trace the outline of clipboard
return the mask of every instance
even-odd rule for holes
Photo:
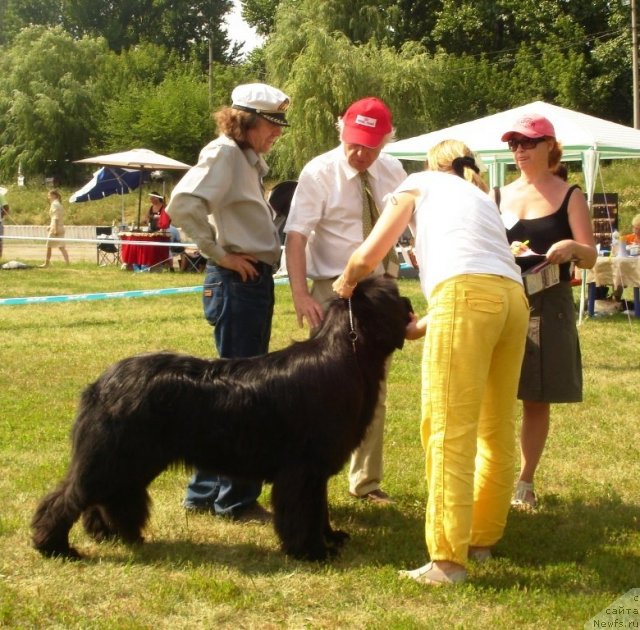
[[[542,256],[543,260],[538,262],[522,272],[522,277],[527,295],[533,295],[554,285],[559,284],[560,280],[560,268],[558,264],[550,262],[546,257]]]

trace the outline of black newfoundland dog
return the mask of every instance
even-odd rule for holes
[[[149,517],[148,485],[169,466],[181,463],[216,473],[271,482],[274,524],[284,552],[299,559],[322,560],[332,553],[349,535],[330,526],[327,498],[327,479],[339,472],[353,449],[360,443],[372,418],[387,357],[403,345],[411,304],[400,296],[394,281],[378,278],[361,282],[350,301],[337,298],[330,307],[316,336],[276,352],[250,359],[210,360],[172,353],[154,353],[126,358],[113,365],[83,391],[72,434],[72,455],[68,474],[57,488],[41,500],[32,521],[34,547],[45,556],[80,557],[69,543],[69,531],[80,516],[87,533],[98,541],[118,538],[129,543],[142,542],[141,533]]]

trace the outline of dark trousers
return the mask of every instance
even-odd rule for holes
[[[246,358],[268,353],[274,304],[273,268],[269,265],[260,262],[257,266],[259,273],[257,278],[243,282],[237,273],[211,264],[207,265],[203,291],[203,305],[205,318],[213,327],[213,335],[215,346],[221,358]],[[239,510],[254,503],[261,494],[262,482],[234,479],[208,473],[204,471],[196,471],[189,484],[184,502],[186,506],[196,506],[210,509],[217,514],[233,516]]]

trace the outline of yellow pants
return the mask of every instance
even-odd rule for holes
[[[492,546],[501,538],[506,524],[514,476],[515,452],[515,403],[530,309],[522,286],[513,280],[491,275],[461,275],[447,280],[436,287],[430,299],[422,369],[423,375],[421,436],[426,455],[426,471],[429,493],[426,512],[426,540],[431,560],[446,560],[466,565],[469,546]]]

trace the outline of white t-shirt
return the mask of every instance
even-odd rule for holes
[[[351,254],[363,242],[362,221],[362,187],[358,171],[349,165],[342,144],[336,148],[311,160],[302,170],[291,205],[284,231],[301,233],[308,238],[307,249],[307,276],[313,279],[325,279],[335,277],[342,272]],[[385,197],[406,178],[406,174],[399,160],[382,152],[368,170],[370,186],[380,212],[384,207]]]
[[[510,250],[503,224],[497,207],[487,194],[474,185],[456,175],[440,172],[426,171],[410,175],[397,189],[396,193],[413,190],[419,193],[411,227],[415,236],[415,253],[419,265],[421,285],[427,300],[435,287],[446,279],[463,274],[480,274],[501,275],[522,284],[520,271]]]

